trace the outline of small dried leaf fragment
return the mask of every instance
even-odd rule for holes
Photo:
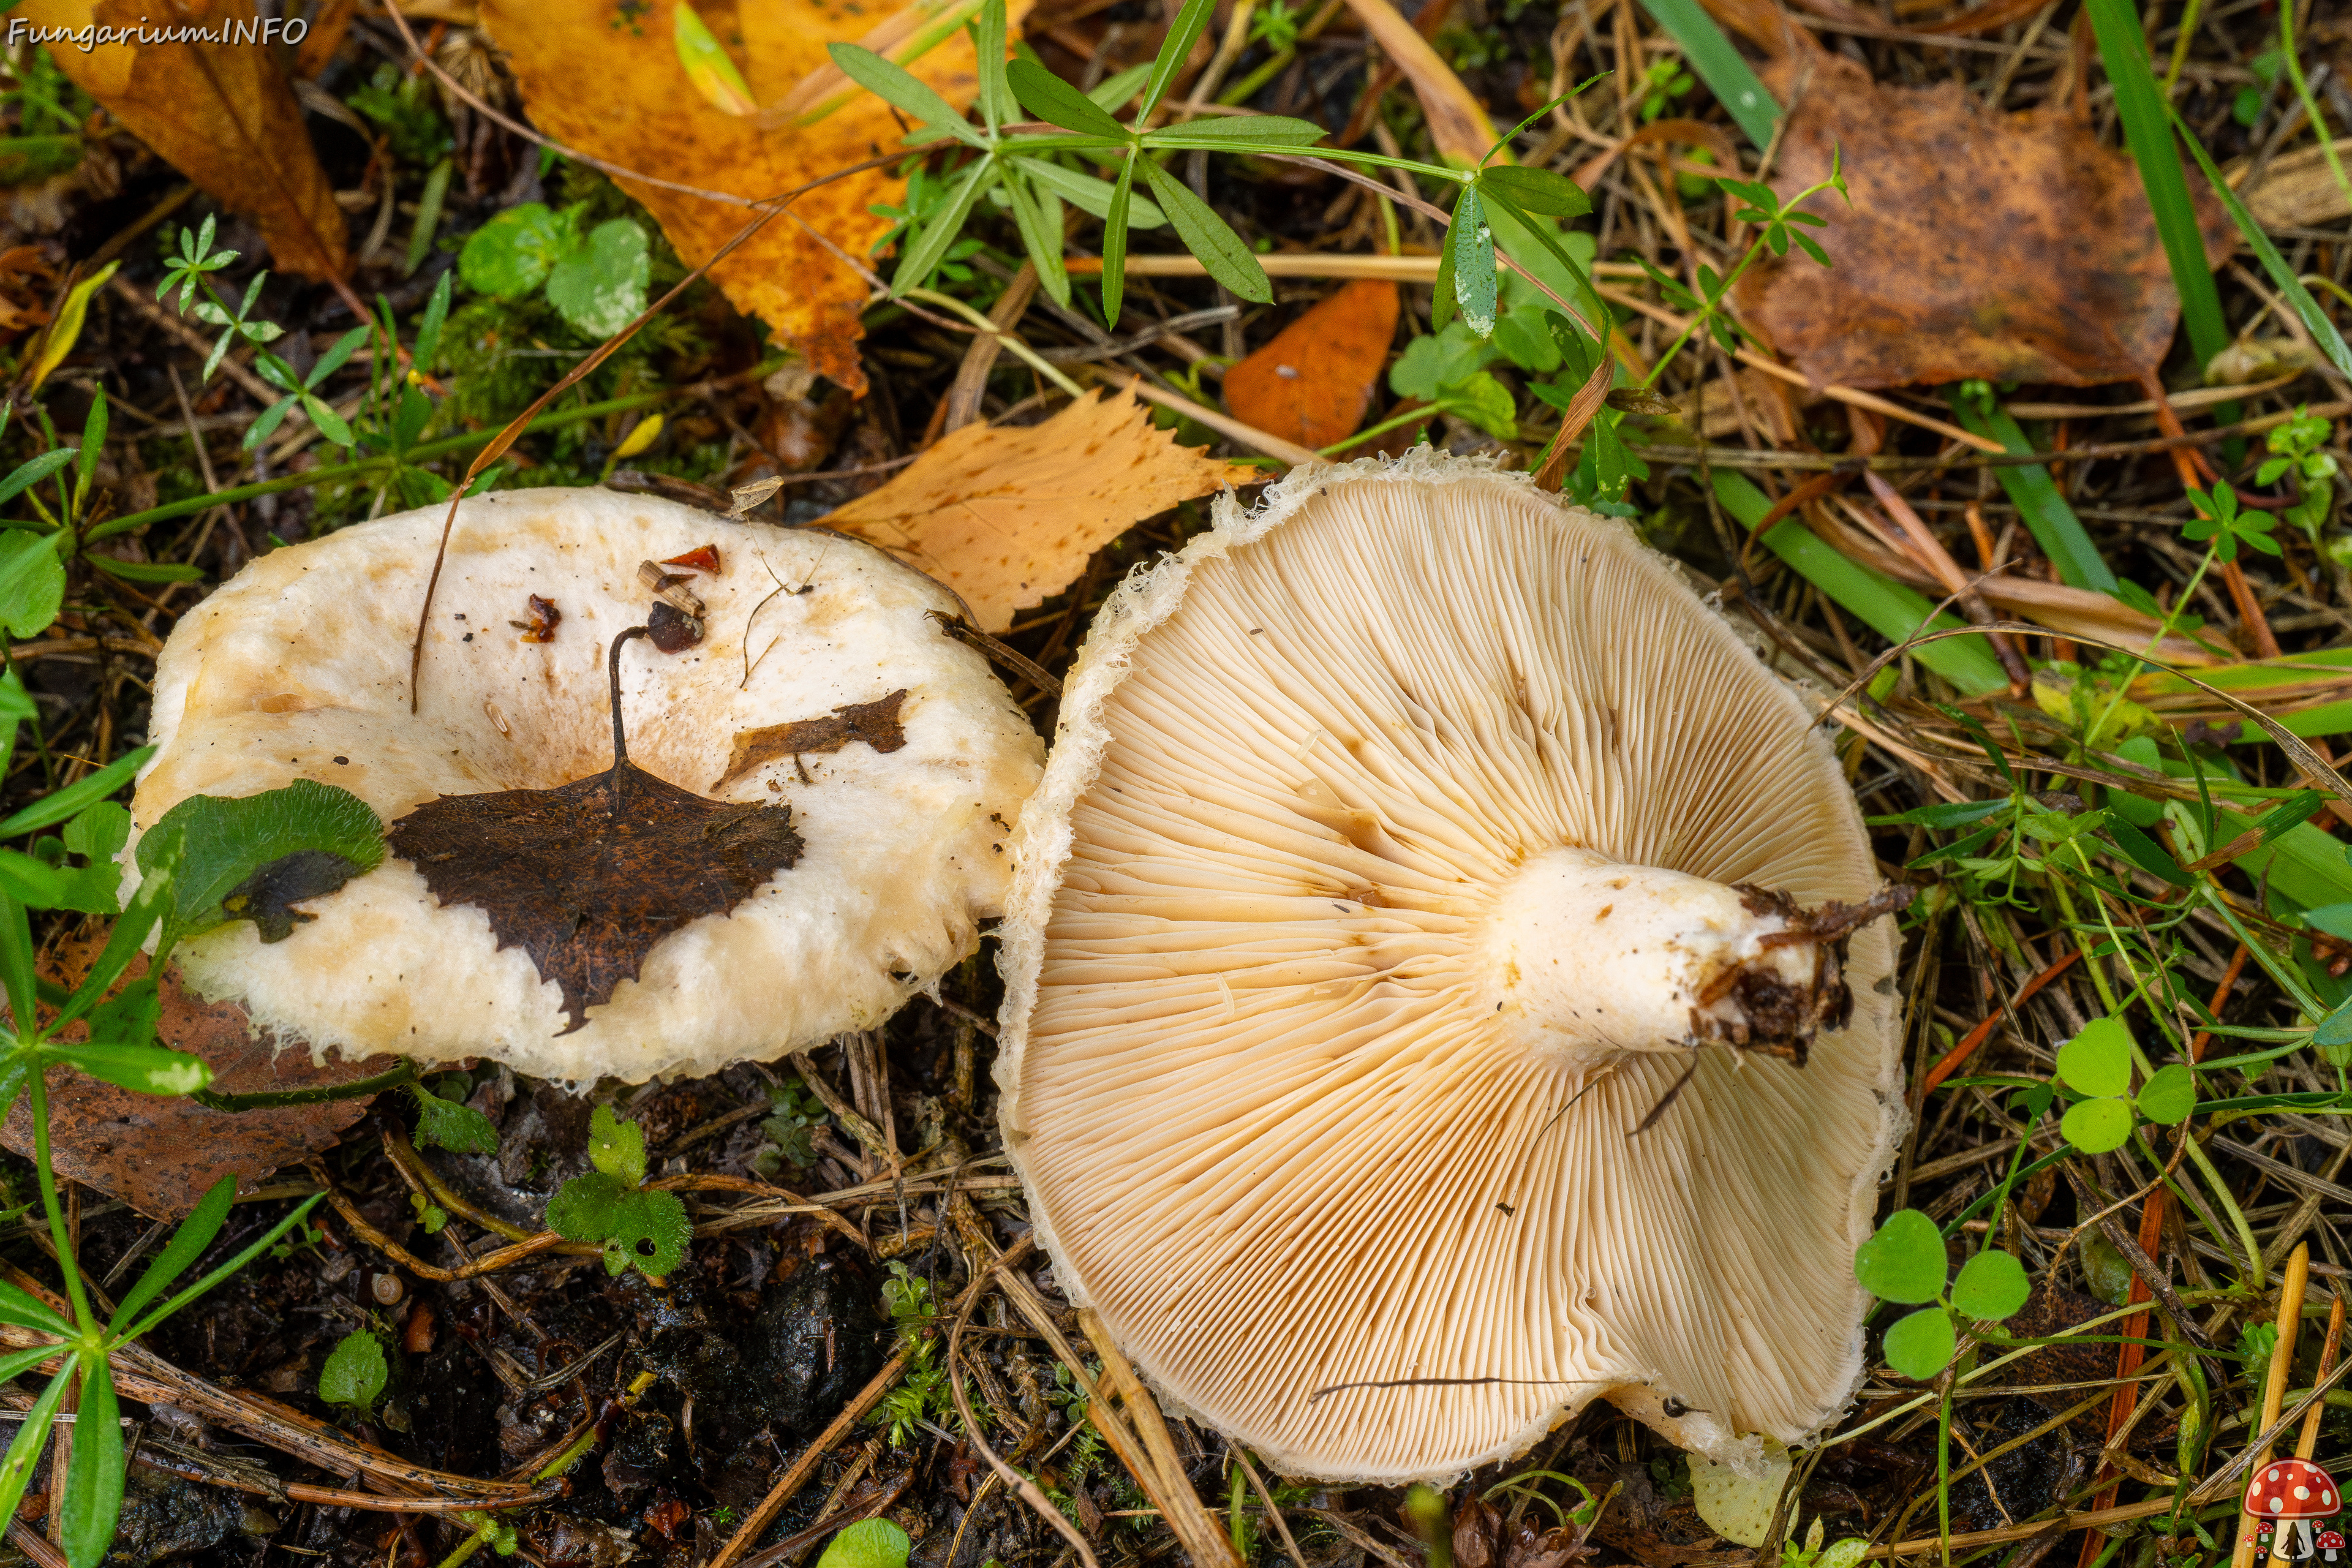
[[[391,825],[387,837],[392,853],[413,863],[441,904],[470,903],[485,910],[501,946],[522,946],[542,977],[559,984],[572,1028],[581,1026],[586,1008],[605,1003],[621,981],[633,978],[654,944],[697,918],[730,910],[799,860],[803,846],[787,807],[709,801],[621,761],[612,770],[555,788],[439,797]]]
[[[556,7],[533,0],[484,0],[480,21],[506,56],[536,125],[558,140],[635,171],[751,199],[767,198],[896,149],[906,130],[879,99],[864,92],[814,124],[763,129],[759,118],[726,113],[693,88],[670,42],[677,22],[673,0],[590,0]],[[867,285],[815,236],[862,258],[890,226],[868,208],[904,201],[904,182],[879,167],[814,189],[714,268],[711,276],[739,310],[761,318],[820,375],[861,394],[866,384],[855,348]],[[814,0],[777,0],[706,12],[756,100],[772,105],[809,73],[829,65],[828,43],[856,40],[875,21],[862,6]],[[653,213],[688,265],[701,265],[757,215],[752,208],[624,179],[619,183]],[[978,89],[970,44],[959,35],[925,55],[911,70],[954,105],[968,104]],[[1012,0],[1010,19],[1016,37],[1027,0]]]
[[[895,752],[907,743],[900,712],[909,691],[902,689],[877,700],[837,708],[828,716],[740,731],[736,735],[726,773],[709,787],[715,790],[725,786],[752,769],[777,758],[834,752],[856,741],[881,753]]]
[[[58,1174],[118,1197],[149,1216],[172,1220],[184,1216],[209,1187],[229,1173],[253,1180],[330,1146],[367,1111],[367,1098],[227,1113],[210,1110],[189,1099],[140,1094],[71,1071],[49,1075],[52,1153]],[[394,1058],[332,1059],[315,1067],[306,1048],[284,1049],[276,1036],[256,1033],[243,1009],[232,1003],[206,1003],[182,987],[175,971],[161,980],[157,1044],[201,1057],[214,1070],[213,1091],[230,1094],[314,1089],[369,1078],[396,1066]],[[95,940],[65,946],[45,975],[70,987],[103,945]],[[20,1099],[0,1132],[0,1143],[30,1159],[34,1146],[28,1111]],[[127,979],[144,977],[148,960],[134,959]],[[67,1037],[79,1038],[87,1032],[78,1024]]]
[[[122,42],[86,49],[61,46],[51,52],[60,68],[150,147],[225,205],[255,217],[277,267],[315,279],[341,275],[346,266],[346,222],[313,150],[301,110],[271,48],[203,44]],[[157,9],[150,0],[26,0],[10,15],[41,27],[127,27],[135,32]],[[215,29],[242,26],[259,37],[253,0],[181,0],[153,22]]]
[[[974,623],[992,635],[1008,629],[1017,610],[1035,606],[1078,578],[1091,555],[1134,523],[1193,497],[1265,479],[1262,470],[1212,458],[1152,425],[1148,408],[1124,392],[1108,398],[1097,393],[1074,403],[1043,424],[1019,428],[973,425],[949,434],[889,482],[828,514],[824,525],[874,543],[948,585],[965,599]]]
[[[1244,422],[1310,448],[1323,448],[1343,440],[1360,427],[1388,355],[1399,311],[1397,284],[1386,279],[1352,281],[1322,300],[1227,373],[1223,385],[1227,408]]]
[[[537,595],[530,595],[528,599],[528,620],[509,622],[521,633],[518,640],[526,643],[542,644],[551,642],[562,617],[561,610],[554,603]]]
[[[1809,50],[1768,68],[1767,82],[1786,98],[1800,65],[1812,73],[1790,116],[1770,183],[1783,199],[1829,175],[1833,150],[1842,149],[1853,210],[1830,193],[1806,204],[1828,224],[1811,232],[1835,263],[1826,270],[1795,252],[1756,267],[1736,289],[1741,317],[1804,371],[1813,384],[1874,388],[1975,378],[2084,385],[2135,379],[2161,362],[2173,338],[2179,303],[2134,163],[2059,110],[1983,114],[1952,83],[1920,89],[1877,84],[1854,62]],[[2210,260],[2226,256],[2229,220],[2201,188],[2199,211]]]
[[[715,544],[705,544],[680,555],[659,562],[660,565],[677,568],[682,571],[718,575],[722,574],[721,557]],[[781,480],[761,482],[768,484],[768,493],[780,487]]]

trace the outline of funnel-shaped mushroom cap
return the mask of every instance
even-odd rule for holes
[[[431,1060],[487,1054],[537,1074],[575,1080],[713,1069],[876,1025],[976,947],[976,922],[997,912],[1009,877],[1008,826],[1039,776],[1042,745],[980,655],[943,634],[927,611],[957,612],[953,596],[866,544],[834,535],[741,523],[677,504],[597,489],[490,493],[460,507],[423,654],[420,711],[410,713],[410,645],[446,510],[438,506],[366,523],[260,557],[180,621],[157,666],[152,738],[159,747],[133,801],[139,831],[191,795],[250,795],[306,778],[352,790],[391,823],[437,797],[553,788],[606,772],[614,759],[606,651],[615,634],[646,622],[653,596],[639,569],[716,543],[723,572],[680,576],[705,605],[706,640],[674,654],[635,640],[618,661],[630,762],[659,779],[712,801],[790,805],[798,858],[730,909],[680,924],[570,1033],[565,996],[521,946],[503,945],[482,907],[438,899],[395,838],[381,868],[303,907],[317,918],[275,944],[236,921],[179,948],[184,976],[205,995],[240,999],[257,1024],[355,1056],[387,1050]],[[733,746],[741,732],[808,721],[807,750],[738,769]],[[534,596],[561,615],[547,641],[528,640]],[[845,724],[835,710],[873,704],[865,725]]]
[[[1383,1483],[1448,1476],[1515,1452],[1598,1394],[1718,1459],[1754,1460],[1754,1433],[1793,1442],[1835,1416],[1862,1375],[1861,1295],[1852,1271],[1900,1114],[1888,924],[1820,942],[1802,907],[1869,898],[1878,882],[1853,798],[1798,697],[1629,531],[1480,465],[1425,458],[1295,474],[1255,516],[1223,504],[1216,527],[1113,595],[1067,684],[1047,779],[1024,815],[1002,962],[1009,983],[998,1071],[1008,1142],[1058,1276],[1171,1401],[1301,1476]]]

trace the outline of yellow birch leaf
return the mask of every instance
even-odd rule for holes
[[[318,280],[342,275],[346,266],[346,222],[315,154],[298,104],[249,0],[177,0],[169,21],[211,30],[230,41],[215,43],[96,42],[89,49],[61,43],[50,50],[59,68],[142,142],[222,204],[257,220],[276,268]],[[26,0],[9,14],[38,29],[99,27],[138,29],[158,8],[152,0]]]
[[[1180,501],[1267,478],[1259,468],[1216,460],[1153,425],[1148,409],[1127,392],[1107,399],[1097,392],[1033,427],[966,426],[946,436],[891,481],[828,514],[824,526],[868,541],[933,576],[962,596],[982,630],[998,634],[1011,626],[1015,611],[1035,606],[1078,578],[1090,556],[1130,526]]]

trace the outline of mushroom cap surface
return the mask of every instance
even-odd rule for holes
[[[1628,531],[1478,463],[1420,456],[1292,474],[1254,514],[1222,501],[1213,531],[1130,579],[1108,601],[1067,682],[1046,779],[1023,815],[1000,963],[1007,980],[997,1071],[1007,1143],[1061,1285],[1103,1322],[1170,1404],[1259,1450],[1283,1473],[1349,1483],[1440,1479],[1511,1455],[1601,1395],[1690,1448],[1750,1470],[1767,1437],[1795,1444],[1837,1416],[1863,1375],[1862,1293],[1852,1269],[1901,1120],[1891,931],[1881,921],[1851,938],[1852,1022],[1814,1040],[1808,1066],[1732,1050],[1552,1051],[1504,1017],[1486,942],[1521,869],[1605,858],[1786,892],[1807,904],[1868,898],[1879,881],[1853,797],[1801,699]],[[1695,1076],[1647,1129],[1633,1134],[1695,1063]]]
[[[2312,1520],[2327,1517],[2338,1512],[2342,1502],[2331,1476],[2315,1465],[2301,1458],[2284,1458],[2266,1464],[2249,1490],[2245,1510],[2263,1518],[2285,1521]]]
[[[1009,879],[1009,825],[1040,774],[1043,744],[981,655],[943,634],[927,611],[958,612],[953,596],[869,545],[833,534],[740,522],[672,502],[597,489],[497,491],[462,503],[427,630],[417,713],[409,712],[409,651],[446,507],[394,515],[263,555],[181,619],[157,665],[149,763],[132,803],[138,833],[188,795],[251,795],[305,778],[352,791],[389,823],[437,796],[556,787],[609,769],[614,760],[606,647],[619,631],[646,623],[652,596],[637,569],[716,543],[724,572],[683,578],[706,605],[704,642],[671,655],[639,638],[620,659],[630,761],[655,776],[715,801],[789,804],[801,857],[730,910],[693,920],[650,947],[639,970],[569,1034],[561,991],[520,947],[502,947],[480,907],[440,903],[396,846],[379,868],[303,907],[317,918],[274,944],[240,921],[187,941],[176,952],[186,981],[208,998],[236,997],[259,1026],[355,1057],[386,1051],[433,1060],[488,1055],[537,1075],[576,1081],[711,1071],[735,1059],[772,1058],[882,1020],[977,946],[977,922],[997,912]],[[903,744],[885,752],[857,739],[824,754],[778,757],[721,784],[738,731],[814,719],[902,690]],[[520,637],[531,595],[552,602],[562,617],[544,643]]]

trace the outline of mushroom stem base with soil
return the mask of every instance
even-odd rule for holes
[[[1629,1052],[1679,1052],[1717,1041],[1802,1062],[1818,1032],[1845,1026],[1853,998],[1843,975],[1845,939],[1857,925],[1883,910],[1878,904],[1806,910],[1787,896],[1746,885],[1727,886],[1675,870],[1624,863],[1591,849],[1561,847],[1530,858],[1496,900],[1485,941],[1497,1022],[1535,1058],[1562,1065],[1606,1064]]]

